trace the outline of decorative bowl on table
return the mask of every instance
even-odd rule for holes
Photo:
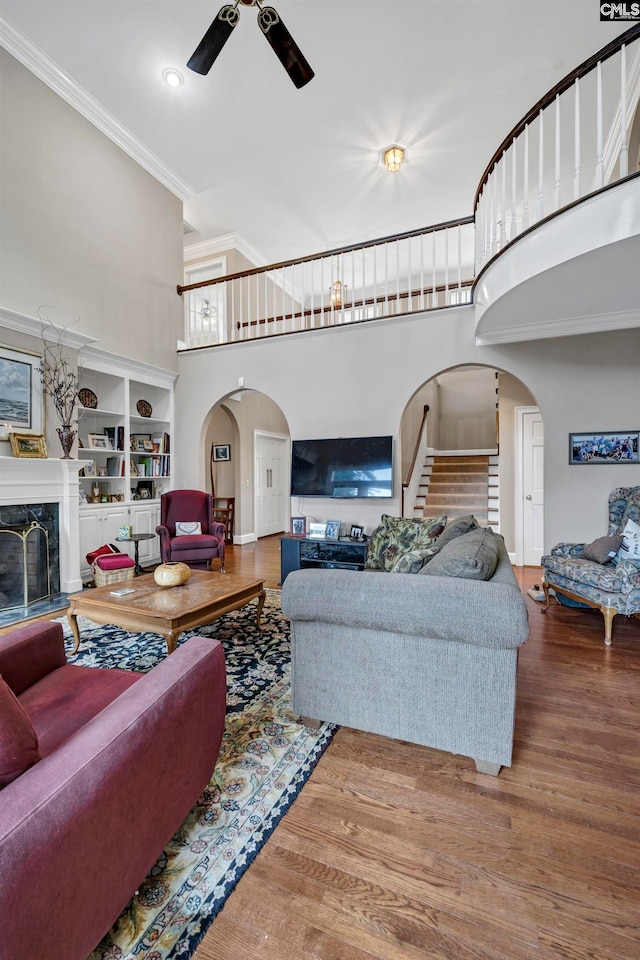
[[[160,586],[165,587],[172,587],[180,585],[188,581],[190,574],[190,568],[187,564],[176,561],[169,561],[156,567],[153,574],[155,582]]]

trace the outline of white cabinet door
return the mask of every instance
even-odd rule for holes
[[[79,512],[80,552],[80,559],[81,575],[85,577],[91,576],[91,570],[86,561],[86,554],[97,549],[105,543],[112,543],[122,552],[126,552],[133,556],[133,548],[127,549],[127,545],[116,543],[120,526],[130,523],[128,508],[124,506],[97,506],[81,508]]]
[[[153,538],[139,542],[139,558],[141,565],[155,561],[159,555],[159,546],[155,531],[156,526],[159,522],[159,506],[153,503],[135,503],[130,506],[130,520],[134,534],[144,533],[153,534]]]

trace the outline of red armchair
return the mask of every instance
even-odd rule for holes
[[[213,520],[213,500],[211,495],[202,491],[185,489],[171,491],[160,496],[161,521],[155,532],[159,535],[162,562],[183,562],[193,568],[210,569],[210,561],[214,558],[220,558],[220,572],[224,572],[225,550],[225,525]],[[176,534],[176,523],[195,523],[200,523],[201,533]]]

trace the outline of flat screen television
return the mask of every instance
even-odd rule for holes
[[[292,441],[291,495],[305,497],[344,498],[392,498],[392,481],[393,469],[391,436],[374,437],[344,438]]]

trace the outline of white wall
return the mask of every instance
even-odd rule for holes
[[[180,356],[176,403],[177,413],[176,447],[179,485],[203,485],[197,459],[189,454],[198,449],[204,421],[213,405],[237,389],[238,377],[243,376],[247,387],[264,392],[278,404],[288,422],[292,438],[399,433],[403,409],[413,394],[430,378],[461,363],[483,363],[510,373],[524,384],[538,402],[545,422],[545,541],[547,549],[560,540],[591,540],[607,531],[606,496],[614,486],[640,484],[640,466],[611,465],[584,467],[568,466],[567,448],[569,431],[629,428],[640,422],[640,330],[477,348],[474,338],[473,306],[428,315],[401,318],[185,353]],[[382,511],[398,515],[400,495],[400,461],[396,450],[394,500],[340,504],[332,500],[305,503],[305,512],[363,524],[371,531]]]
[[[175,289],[182,278],[182,203],[115,145],[6,52],[0,48],[0,307],[34,318],[41,306],[52,321],[63,326],[78,320],[73,330],[98,337],[100,348],[171,370],[176,370],[175,340],[182,335],[182,302]]]
[[[496,381],[494,369],[488,368],[449,371],[438,376],[440,405],[439,422],[439,448],[443,450],[478,450],[495,449],[497,441],[496,434]]]

